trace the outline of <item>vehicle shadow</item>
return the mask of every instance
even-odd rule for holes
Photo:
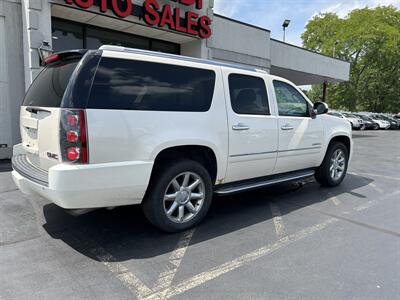
[[[61,240],[77,251],[95,260],[99,260],[93,253],[93,247],[101,247],[111,254],[118,262],[133,259],[150,258],[173,251],[182,233],[168,234],[155,228],[147,221],[138,205],[133,206],[116,208],[112,210],[101,209],[78,217],[73,217],[60,208],[53,204],[46,204],[43,209],[46,222],[43,227],[51,237]],[[353,191],[368,184],[373,180],[364,177],[348,174],[345,180],[339,187],[329,189],[320,187],[316,182],[310,180],[301,182],[282,184],[274,187],[223,197],[215,197],[206,219],[197,227],[195,237],[190,243],[198,243],[245,228],[272,218],[270,210],[270,201],[278,202],[285,201],[285,209],[282,213],[287,214],[295,210],[325,201],[333,196],[339,196],[344,193],[350,193],[354,196],[367,201],[367,197]]]

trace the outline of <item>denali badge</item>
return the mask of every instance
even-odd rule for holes
[[[47,157],[50,158],[58,160],[58,155],[56,154],[52,154],[54,153],[47,152]]]

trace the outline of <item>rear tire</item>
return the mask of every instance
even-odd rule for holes
[[[213,191],[211,178],[208,172],[200,163],[190,160],[185,159],[177,162],[167,164],[163,166],[153,174],[145,197],[142,206],[145,215],[152,224],[162,230],[168,232],[177,232],[185,230],[194,226],[201,222],[205,216],[210,206],[212,198]]]
[[[347,147],[343,143],[339,142],[334,142],[329,146],[323,161],[319,168],[316,170],[315,177],[316,181],[323,186],[329,187],[333,187],[339,185],[343,180],[345,176],[347,171],[349,154]]]

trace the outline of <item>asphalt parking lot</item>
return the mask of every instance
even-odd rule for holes
[[[181,234],[165,234],[152,227],[145,219],[138,206],[96,211],[79,217],[70,216],[58,207],[39,197],[23,195],[17,190],[10,177],[10,165],[6,161],[0,164],[0,299],[209,299],[400,299],[400,131],[366,131],[354,133],[354,156],[346,179],[339,188],[328,189],[319,187],[313,180],[288,184],[227,197],[215,198],[208,217],[199,227]]]

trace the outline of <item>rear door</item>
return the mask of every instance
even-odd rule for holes
[[[229,139],[229,152],[226,182],[232,182],[252,178],[265,176],[271,174],[275,165],[278,145],[277,140],[277,118],[272,114],[267,90],[265,80],[261,73],[259,77],[253,73],[237,73],[233,70],[223,70],[224,82],[227,104]]]
[[[59,139],[60,107],[63,96],[72,74],[81,58],[71,58],[54,62],[49,65],[39,74],[30,87],[24,99],[20,112],[20,126],[22,142],[24,148],[28,155],[29,161],[34,165],[42,169],[46,170],[61,161]]]
[[[309,168],[317,166],[321,157],[322,145],[324,134],[322,119],[317,117],[313,119],[310,114],[311,105],[295,87],[287,82],[277,80],[273,80],[272,84],[274,89],[278,112],[278,122],[279,142],[277,162],[274,172],[275,174],[282,173]]]

